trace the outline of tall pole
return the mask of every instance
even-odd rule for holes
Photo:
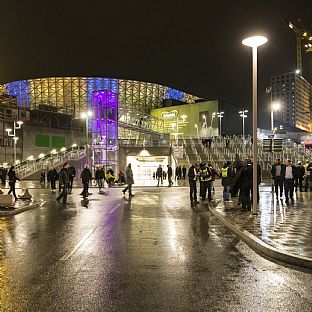
[[[257,149],[257,46],[253,46],[252,49],[253,72],[253,174],[252,207],[252,212],[253,214],[257,214],[257,191],[258,187],[257,182],[257,160],[258,156]]]
[[[274,127],[274,116],[273,103],[272,88],[271,89],[270,95],[271,103],[271,127],[272,133],[273,135]]]
[[[245,117],[245,113],[243,113],[242,119],[242,123],[243,129],[242,128],[243,132],[242,130],[243,135],[243,139],[245,139],[245,125],[244,121]],[[244,109],[242,110],[244,111]]]
[[[86,161],[88,165],[89,163],[89,143],[88,128],[88,114],[86,114],[85,122],[86,134]]]
[[[222,127],[221,123],[222,117],[220,114],[219,118],[220,122],[219,120],[220,124],[220,136],[222,136]]]

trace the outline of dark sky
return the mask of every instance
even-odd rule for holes
[[[260,33],[267,35],[270,41],[259,49],[259,108],[265,104],[264,89],[269,83],[271,74],[295,70],[296,63],[295,36],[281,20],[284,17],[296,18],[300,16],[307,27],[312,31],[312,1],[250,0],[216,1],[204,0],[99,0],[77,1],[67,0],[0,0],[0,82],[6,82],[22,79],[52,76],[98,76],[133,79],[161,83],[209,99],[223,99],[243,108],[251,105],[251,52],[249,48],[242,46],[241,41],[247,34]]]

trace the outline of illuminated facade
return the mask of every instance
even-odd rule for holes
[[[57,108],[59,111],[79,117],[80,113],[84,111],[92,105],[92,96],[95,91],[110,91],[118,94],[118,106],[130,108],[143,113],[148,113],[154,108],[160,107],[164,99],[175,99],[187,103],[193,103],[197,97],[175,89],[153,83],[135,81],[131,80],[108,78],[92,77],[51,77],[49,78],[43,78],[23,80],[8,83],[0,86],[0,95],[5,94],[16,97],[17,106],[33,109],[39,108],[39,105],[48,105]]]

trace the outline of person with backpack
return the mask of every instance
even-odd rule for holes
[[[55,168],[52,167],[48,170],[47,175],[47,180],[49,181],[51,188],[52,192],[55,192],[56,188],[56,181],[58,178],[58,174]]]
[[[212,172],[209,168],[205,163],[201,163],[199,172],[200,176],[201,186],[202,187],[201,192],[201,196],[204,203],[206,202],[206,198],[207,192],[208,190],[208,199],[210,202],[212,198],[211,195],[211,190],[210,186],[212,178]]]
[[[296,168],[296,173],[295,188],[295,192],[297,192],[298,187],[299,189],[300,190],[298,191],[303,192],[303,183],[305,172],[305,167],[303,166],[301,161],[298,161]]]
[[[58,202],[62,197],[63,199],[63,204],[66,204],[67,202],[67,198],[69,181],[69,177],[67,171],[69,167],[69,165],[68,163],[64,163],[63,167],[59,172],[59,182],[61,186],[62,184],[63,189],[62,191],[56,199]]]
[[[240,178],[240,196],[242,204],[242,210],[251,210],[251,193],[253,178],[253,170],[252,161],[249,159],[247,159],[244,166],[239,169],[238,175]]]
[[[69,182],[69,186],[68,193],[71,193],[72,191],[74,177],[76,176],[76,171],[73,165],[71,164],[70,163],[68,170]]]
[[[88,190],[89,188],[89,182],[91,181],[92,177],[91,171],[90,170],[88,164],[86,164],[85,167],[81,173],[81,176],[80,176],[83,186],[83,190],[81,194],[83,197],[84,198],[88,197],[90,194]]]
[[[168,183],[169,185],[167,186],[171,187],[173,185],[172,178],[173,173],[172,168],[170,165],[167,165],[167,169]]]
[[[95,178],[97,182],[99,190],[100,193],[101,191],[101,190],[104,186],[105,171],[104,171],[103,167],[97,167],[95,173]]]

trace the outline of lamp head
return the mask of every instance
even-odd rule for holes
[[[262,45],[266,43],[269,40],[266,37],[262,36],[251,36],[253,37],[244,38],[246,39],[242,40],[242,44],[251,47],[257,47]]]
[[[281,108],[281,104],[277,102],[274,102],[272,106],[272,109],[275,110],[279,110]]]

